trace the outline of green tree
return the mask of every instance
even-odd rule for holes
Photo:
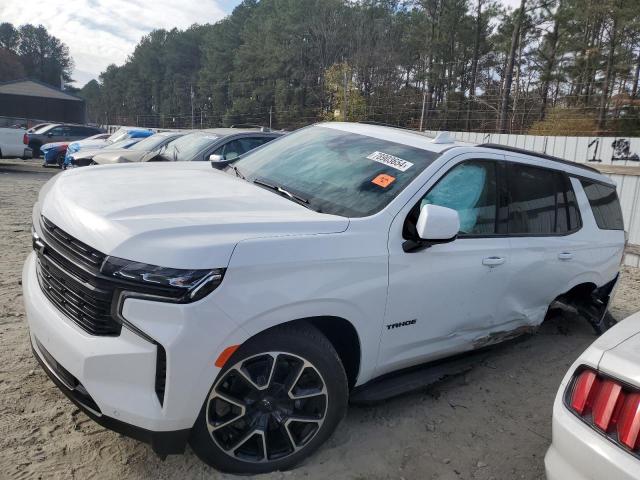
[[[73,61],[70,57],[68,47],[57,38],[48,34],[47,30],[42,25],[38,26],[27,24],[19,27],[19,42],[17,53],[28,76],[50,84],[59,86],[72,80],[71,75],[73,67]]]

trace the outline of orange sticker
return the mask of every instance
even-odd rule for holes
[[[392,176],[387,174],[380,174],[372,180],[372,183],[381,187],[384,188],[388,187],[389,185],[395,181],[395,177]]]

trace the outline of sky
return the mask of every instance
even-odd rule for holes
[[[49,33],[57,37],[69,47],[75,66],[72,76],[75,81],[74,86],[80,87],[98,76],[110,64],[122,65],[132,52],[142,36],[154,29],[162,28],[169,29],[175,27],[183,29],[195,23],[214,23],[230,13],[241,0],[0,0],[0,22],[9,22],[17,26],[28,23],[45,25]],[[502,0],[503,4],[514,7],[520,4],[519,0]]]

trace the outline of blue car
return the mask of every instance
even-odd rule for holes
[[[43,155],[44,159],[43,167],[50,165],[56,165],[62,167],[65,160],[65,157],[69,142],[55,142],[51,143],[48,143],[40,147],[40,150]]]
[[[85,149],[91,149],[93,150],[111,147],[117,142],[128,139],[142,139],[154,134],[156,132],[146,129],[128,127],[124,127],[119,129],[106,139],[100,140],[96,140],[88,139],[76,142],[70,143],[65,156],[63,168],[65,168],[72,165],[70,157],[74,154]]]

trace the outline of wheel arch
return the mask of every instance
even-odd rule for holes
[[[548,312],[556,307],[583,317],[591,324],[598,335],[604,333],[610,326],[605,322],[604,318],[608,308],[612,293],[619,278],[619,273],[611,280],[603,284],[599,285],[592,281],[584,281],[573,285],[570,289],[556,297],[549,307]]]
[[[335,349],[344,367],[348,382],[349,390],[355,386],[358,376],[362,359],[362,351],[360,337],[353,323],[343,317],[327,315],[328,316],[313,316],[300,318],[288,321],[265,329],[253,334],[250,338],[261,335],[269,331],[291,325],[307,324],[313,326],[326,336],[329,341]]]

